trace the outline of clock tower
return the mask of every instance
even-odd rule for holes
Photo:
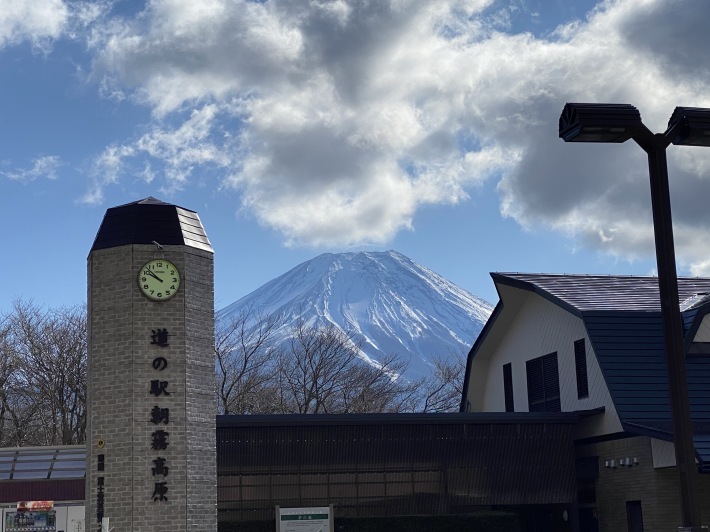
[[[214,302],[213,251],[197,213],[151,198],[108,209],[100,226],[88,258],[88,315],[89,339],[87,441],[86,531],[99,531],[107,518],[111,529],[129,532],[213,532],[217,530],[214,374]]]

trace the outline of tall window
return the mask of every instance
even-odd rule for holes
[[[585,339],[581,339],[574,342],[574,348],[578,399],[589,398],[588,382]]]
[[[554,352],[547,355],[530,360],[526,362],[526,367],[529,411],[534,412],[561,412],[559,380],[559,375],[557,363],[557,353]]]
[[[513,393],[512,370],[512,363],[503,364],[504,391],[505,401],[505,412],[514,412],[514,398]]]

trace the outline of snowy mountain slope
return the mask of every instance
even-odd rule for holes
[[[217,320],[225,320],[251,309],[262,315],[279,314],[286,318],[280,333],[284,339],[300,316],[309,325],[320,326],[331,323],[345,330],[357,332],[363,341],[362,356],[364,360],[377,361],[387,354],[396,353],[410,363],[404,377],[414,379],[431,373],[431,358],[469,350],[492,311],[492,306],[396,251],[323,254],[294,268],[218,312]]]

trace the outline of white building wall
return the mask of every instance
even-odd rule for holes
[[[474,399],[471,404],[481,404],[481,411],[505,412],[503,377],[503,365],[511,362],[514,394],[515,412],[529,411],[527,396],[526,361],[557,351],[562,411],[569,411],[593,409],[602,406],[606,408],[605,414],[597,416],[583,425],[582,430],[588,432],[577,437],[585,437],[621,431],[621,426],[600,369],[581,319],[536,294],[529,294],[527,298],[517,299],[521,305],[497,346],[490,352],[488,364],[477,364],[477,369],[484,369],[487,365],[485,386],[478,387],[483,397]],[[583,338],[586,343],[589,398],[578,399],[574,353],[574,342]]]
[[[710,342],[710,315],[705,315],[703,319],[693,340],[695,342]]]
[[[653,466],[655,468],[673,467],[676,465],[675,448],[673,443],[656,439],[650,439],[652,452]]]

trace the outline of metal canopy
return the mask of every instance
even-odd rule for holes
[[[46,447],[25,447],[0,449],[0,480],[69,479],[85,478],[86,464],[86,449],[84,445],[78,446]]]

